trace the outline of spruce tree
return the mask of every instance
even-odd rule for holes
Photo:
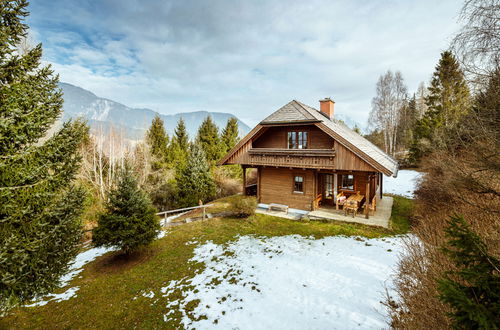
[[[189,145],[189,138],[183,118],[181,117],[178,122],[174,132],[175,136],[175,140],[182,151],[183,150],[187,152],[185,153],[187,153]]]
[[[238,138],[239,132],[237,120],[234,116],[228,119],[228,120],[225,128],[223,129],[221,137],[223,149],[223,153],[225,154],[226,153],[234,147],[238,141]]]
[[[414,139],[411,150],[411,157],[414,162],[418,162],[421,157],[435,150],[439,150],[445,148],[451,132],[453,132],[460,121],[469,111],[471,106],[470,95],[469,90],[462,71],[458,62],[451,52],[446,51],[441,54],[441,58],[433,75],[426,99],[427,110],[423,117],[416,122],[414,133]]]
[[[455,328],[464,329],[498,329],[500,325],[500,276],[499,272],[500,266],[500,260],[488,252],[486,245],[478,235],[474,233],[463,217],[455,216],[450,219],[446,232],[448,239],[447,245],[443,249],[444,253],[450,258],[457,270],[448,272],[438,281],[439,298],[444,302],[450,305],[452,309],[451,317]]]
[[[207,116],[200,126],[198,130],[196,141],[202,149],[205,155],[207,161],[212,165],[216,164],[215,163],[222,155],[223,148],[221,147],[221,143],[217,127],[210,116]]]
[[[72,184],[80,164],[79,145],[87,133],[87,126],[79,121],[64,123],[60,129],[49,136],[48,131],[61,115],[63,102],[62,93],[58,86],[58,79],[49,66],[41,66],[42,48],[40,44],[19,54],[15,47],[26,36],[28,28],[23,22],[28,15],[26,0],[13,1],[5,0],[0,6],[0,243],[0,313],[14,306],[28,301],[39,295],[48,294],[60,284],[59,280],[68,270],[70,262],[78,252],[78,244],[81,237],[81,224],[79,219],[83,209],[84,192]]]
[[[129,253],[152,242],[156,237],[160,228],[159,220],[156,214],[156,210],[147,196],[138,186],[137,182],[128,165],[121,172],[116,187],[109,192],[108,201],[106,202],[105,211],[98,217],[98,225],[93,231],[93,243],[96,247],[103,246],[109,247],[113,246],[117,246],[126,253]]]
[[[179,192],[179,198],[181,206],[190,206],[197,205],[200,200],[204,202],[211,199],[215,196],[215,184],[211,172],[210,167],[205,158],[205,155],[201,147],[197,144],[192,144],[189,151],[188,161],[188,165],[180,170],[177,175],[177,180]]]
[[[456,125],[461,118],[470,110],[470,93],[463,73],[457,60],[450,51],[446,51],[441,54],[441,58],[432,77],[431,84],[428,88],[429,94],[426,99],[426,104],[428,108],[427,113],[434,116],[439,126],[449,129]]]
[[[181,116],[179,120],[175,129],[169,151],[172,156],[174,166],[178,170],[184,167],[186,163],[188,155],[189,143],[189,139],[187,131],[185,125],[184,121]]]
[[[156,170],[167,165],[168,161],[168,150],[169,138],[165,130],[163,121],[157,114],[154,118],[150,127],[146,134],[146,141],[150,149],[151,154],[153,157],[153,166]]]

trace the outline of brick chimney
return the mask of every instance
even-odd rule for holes
[[[333,119],[334,115],[334,106],[335,102],[329,98],[325,98],[325,99],[319,101],[320,103],[320,110],[324,115],[330,119]]]

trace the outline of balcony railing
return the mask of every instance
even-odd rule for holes
[[[288,149],[266,148],[250,148],[248,152],[251,164],[256,165],[264,165],[286,167],[320,168],[334,168],[333,158],[335,157],[335,149]]]

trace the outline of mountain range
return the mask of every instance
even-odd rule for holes
[[[111,127],[124,133],[127,138],[134,140],[139,140],[143,138],[146,131],[149,127],[155,115],[159,115],[163,119],[165,127],[169,135],[173,133],[178,121],[181,117],[184,119],[188,133],[191,139],[195,137],[199,126],[207,116],[211,116],[217,126],[221,130],[226,124],[229,118],[234,117],[238,120],[238,124],[241,137],[250,131],[250,127],[233,115],[229,113],[200,111],[179,113],[170,115],[161,114],[150,109],[144,108],[132,108],[117,102],[104,98],[98,97],[93,93],[80,87],[71,84],[60,82],[60,87],[64,92],[63,120],[73,119],[79,117],[86,119],[90,126],[92,131],[101,130],[107,132]]]

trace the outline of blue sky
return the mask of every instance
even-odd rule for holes
[[[31,40],[43,43],[45,61],[52,64],[62,81],[80,86],[104,97],[135,107],[146,107],[162,113],[172,113],[201,110],[231,112],[252,126],[290,100],[296,99],[317,108],[319,99],[329,96],[336,101],[335,111],[365,125],[378,77],[388,70],[400,70],[411,92],[415,91],[419,83],[428,81],[438,60],[441,51],[445,50],[459,26],[457,21],[462,2],[458,0],[429,1],[377,0],[329,1],[325,0],[297,1],[250,0],[246,1],[192,0],[177,1],[143,0],[32,0],[29,9],[31,14],[27,21],[31,28]]]

